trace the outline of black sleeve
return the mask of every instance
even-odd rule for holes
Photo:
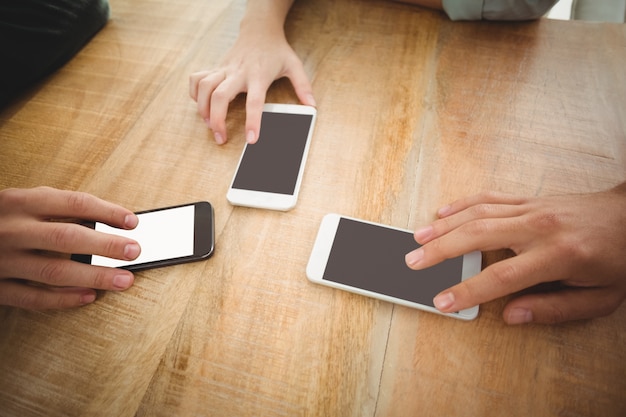
[[[2,57],[0,67],[0,106],[4,105],[18,93],[47,75],[53,72],[70,60],[108,21],[110,11],[108,0],[3,0],[0,4],[0,53]]]

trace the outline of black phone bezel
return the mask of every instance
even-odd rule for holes
[[[207,259],[213,254],[215,245],[214,218],[214,210],[212,205],[207,201],[200,201],[192,203],[184,204],[142,211],[134,213],[137,215],[189,206],[195,206],[194,227],[194,253],[188,256],[171,258],[137,264],[126,265],[118,268],[133,271],[137,271],[186,263]],[[72,254],[71,260],[87,264],[91,264],[92,254]],[[83,225],[95,229],[95,222],[88,222]]]

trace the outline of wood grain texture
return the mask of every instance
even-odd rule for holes
[[[0,307],[0,416],[413,416],[418,415],[623,416],[626,412],[625,306],[607,318],[554,326],[506,327],[500,317],[506,299],[483,304],[478,320],[466,323],[314,285],[305,280],[305,267],[321,217],[330,211],[410,229],[428,223],[442,204],[485,189],[528,195],[545,195],[600,190],[626,180],[626,26],[555,21],[512,24],[450,22],[443,14],[387,1],[355,0],[297,2],[288,18],[287,34],[312,80],[319,114],[298,205],[288,213],[231,207],[224,198],[244,142],[245,98],[233,101],[227,122],[230,142],[216,146],[187,93],[189,73],[213,67],[234,42],[246,2],[239,0],[200,1],[112,0],[112,20],[77,57],[0,114],[0,187],[29,187],[43,184],[86,191],[136,210],[203,200],[213,203],[216,215],[216,252],[209,261],[140,272],[133,287],[123,293],[101,293],[93,305],[65,312],[30,312]],[[288,80],[277,80],[268,93],[268,102],[298,102]],[[484,253],[483,267],[508,256],[506,252]]]

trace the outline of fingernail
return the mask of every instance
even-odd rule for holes
[[[136,215],[132,214],[125,216],[124,224],[126,228],[132,229],[136,227],[138,223],[138,218]]]
[[[204,120],[204,122],[209,129],[210,127],[210,120],[211,119],[207,118],[202,119]]]
[[[444,217],[448,214],[449,214],[451,210],[451,206],[450,205],[446,205],[438,210],[438,216],[440,217]]]
[[[309,94],[308,96],[307,94],[307,103],[305,103],[312,106],[316,106],[316,102],[313,96],[314,95]]]
[[[224,140],[222,136],[219,132],[214,132],[214,136],[216,143],[220,144],[220,145],[224,143]]]
[[[408,266],[413,267],[414,267],[423,259],[424,255],[424,250],[421,248],[418,249],[413,251],[405,255],[405,260]]]
[[[415,240],[420,243],[424,242],[427,239],[432,236],[434,230],[432,226],[428,226],[422,228],[415,231],[414,236]]]
[[[80,303],[84,305],[85,304],[89,304],[95,301],[96,296],[94,293],[90,292],[88,293],[82,294],[80,298]]]
[[[124,289],[128,288],[132,284],[133,278],[132,276],[128,275],[118,275],[114,277],[113,282],[114,287],[118,289]]]
[[[125,246],[124,251],[124,255],[125,259],[132,260],[136,259],[139,256],[140,252],[140,246],[136,243],[130,243]]]
[[[533,320],[533,316],[531,311],[527,309],[521,308],[513,308],[509,313],[507,319],[507,323],[512,325],[519,324],[528,323]]]
[[[455,299],[453,294],[451,292],[448,292],[437,295],[433,300],[434,305],[437,309],[443,312],[448,311],[454,304]]]
[[[253,130],[249,130],[247,133],[246,138],[247,143],[254,143],[256,139],[256,135],[254,131]]]

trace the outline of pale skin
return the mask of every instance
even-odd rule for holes
[[[265,101],[266,93],[272,82],[283,77],[289,78],[299,99],[303,104],[315,106],[311,85],[306,74],[302,63],[286,40],[283,26],[293,0],[256,0],[248,2],[245,14],[240,26],[240,32],[236,43],[215,69],[196,72],[190,76],[190,96],[197,102],[198,112],[213,133],[216,142],[223,145],[228,139],[225,121],[229,104],[239,93],[246,92],[246,141],[253,144],[258,140],[263,105]]]
[[[246,141],[252,144],[258,140],[263,106],[267,91],[272,83],[279,78],[288,77],[301,104],[316,106],[311,84],[301,61],[287,41],[284,30],[286,16],[294,0],[249,0],[247,4],[246,11],[240,25],[240,32],[236,42],[216,68],[196,72],[190,75],[189,84],[189,93],[192,99],[197,102],[197,111],[213,134],[217,144],[224,144],[228,139],[226,128],[226,119],[229,103],[241,93],[246,93],[246,116],[245,129]],[[442,10],[441,0],[415,0],[404,2]]]
[[[138,223],[137,216],[129,210],[82,192],[66,191],[45,187],[30,189],[6,189],[0,191],[0,304],[35,310],[60,309],[76,307],[91,303],[96,299],[96,289],[122,291],[133,285],[134,277],[131,272],[119,269],[87,265],[69,260],[69,254],[76,253],[96,254],[118,259],[133,260],[140,254],[139,244],[132,239],[100,233],[81,225],[66,221],[78,219],[102,222],[118,228],[133,229]]]
[[[474,250],[487,251],[510,248],[517,256],[490,265],[477,275],[437,295],[434,300],[435,305],[441,312],[453,312],[484,303],[546,282],[557,282],[561,285],[555,290],[522,295],[509,300],[503,312],[503,320],[509,324],[534,323],[556,323],[605,316],[616,310],[626,297],[626,192],[626,183],[604,192],[575,195],[529,198],[493,193],[484,193],[459,200],[439,210],[439,219],[427,226],[415,231],[415,239],[422,246],[406,255],[406,263],[413,269],[421,269]]]

